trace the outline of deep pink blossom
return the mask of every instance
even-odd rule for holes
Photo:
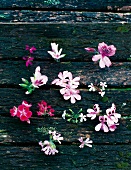
[[[32,54],[35,50],[36,52],[36,48],[33,46],[31,47],[28,45],[27,44],[25,49],[27,50]]]
[[[39,103],[38,104],[39,111],[37,111],[38,116],[39,116],[45,115],[54,116],[53,112],[54,114],[55,110],[43,100]]]
[[[15,117],[13,116],[15,116],[19,117],[21,121],[25,121],[30,124],[30,120],[29,119],[32,115],[32,111],[31,113],[30,108],[32,105],[27,103],[26,101],[23,101],[21,105],[18,106],[18,108],[14,106],[12,109],[10,109],[11,116]]]
[[[84,49],[87,51],[90,52],[95,52],[97,51],[93,48],[88,47]]]
[[[112,63],[111,62],[109,58],[107,57],[113,56],[115,54],[116,50],[117,49],[113,46],[115,45],[111,45],[109,46],[103,42],[101,43],[99,43],[98,48],[98,50],[99,54],[93,56],[92,59],[94,61],[96,61],[101,60],[99,61],[99,65],[101,68],[105,68],[105,66],[110,67]]]
[[[27,66],[32,65],[32,61],[34,60],[34,57],[30,57],[26,56],[27,57],[23,57],[23,60],[26,60],[26,67],[29,67]]]

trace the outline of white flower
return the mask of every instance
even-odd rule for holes
[[[100,82],[100,86],[102,87],[102,90],[105,90],[105,86],[106,88],[107,86],[106,82]]]
[[[105,91],[100,91],[102,92],[98,92],[101,96],[102,98],[105,94]]]
[[[66,110],[65,109],[62,115],[62,118],[65,119],[66,114]]]
[[[81,137],[78,139],[81,143],[82,144],[78,147],[83,148],[84,148],[85,145],[89,147],[92,147],[91,143],[93,143],[93,141],[88,138],[87,138],[84,142],[83,137]]]
[[[87,119],[86,120],[86,115],[82,115],[84,114],[82,112],[79,117],[80,117],[80,122],[86,121]]]
[[[62,54],[61,56],[62,48],[58,51],[58,44],[54,43],[51,43],[52,51],[48,51],[48,52],[53,58],[57,60],[64,57],[66,54]]]
[[[96,91],[95,87],[94,86],[92,82],[90,85],[87,86],[90,87],[89,91]]]

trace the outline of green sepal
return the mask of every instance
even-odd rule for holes
[[[22,77],[22,81],[26,84],[28,85],[29,84],[28,80],[27,80],[23,78]]]
[[[28,85],[24,84],[19,84],[20,86],[24,88],[28,88]]]

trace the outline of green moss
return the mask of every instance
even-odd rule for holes
[[[126,168],[130,165],[129,164],[128,162],[122,162],[124,161],[117,163],[116,166],[117,168],[122,169]]]

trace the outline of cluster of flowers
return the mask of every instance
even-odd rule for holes
[[[87,113],[89,113],[85,115],[82,113],[82,109],[80,109],[78,113],[73,112],[71,109],[69,109],[70,113],[67,113],[65,109],[62,115],[62,118],[64,119],[68,119],[66,120],[73,123],[84,122],[82,121],[87,121],[87,118],[91,118],[91,120],[93,120],[98,116],[99,116],[99,120],[100,122],[95,128],[96,131],[103,130],[105,132],[112,131],[116,131],[114,130],[118,127],[116,126],[119,125],[118,121],[121,117],[122,116],[118,113],[116,113],[116,107],[114,103],[113,103],[111,107],[106,110],[106,114],[101,116],[101,112],[100,108],[98,104],[95,104],[91,110],[91,108],[87,109]]]
[[[59,152],[56,148],[56,146],[54,142],[59,142],[57,143],[61,144],[61,140],[63,140],[63,138],[60,133],[58,133],[55,131],[50,131],[49,129],[49,140],[45,140],[44,142],[40,141],[39,144],[42,148],[41,151],[42,151],[47,155],[56,155],[54,154]]]
[[[103,43],[99,43],[98,48],[98,52],[96,49],[88,47],[84,49],[87,50],[85,51],[96,53],[94,54],[97,54],[92,57],[92,61],[96,62],[97,61],[99,60],[99,64],[100,68],[105,68],[105,66],[110,67],[112,64],[109,58],[108,57],[115,55],[116,49],[117,48],[113,45],[109,45],[109,47],[106,43],[102,42]]]
[[[30,83],[28,80],[27,80],[23,78],[22,77],[23,84],[19,84],[20,86],[26,89],[28,90],[24,93],[26,94],[31,94],[36,88],[40,88],[38,87],[44,85],[47,83],[48,79],[49,78],[45,75],[42,75],[40,72],[40,66],[38,66],[37,68],[36,66],[34,77],[30,77],[31,81]]]
[[[80,77],[75,77],[74,79],[72,73],[67,71],[63,71],[63,73],[61,72],[58,74],[58,78],[53,81],[52,84],[54,84],[58,86],[62,87],[62,89],[60,89],[60,93],[62,94],[64,99],[66,100],[70,99],[70,100],[73,105],[76,101],[77,100],[81,100],[80,91],[76,89],[79,85]]]
[[[109,107],[106,111],[106,114],[101,116],[100,113],[100,109],[98,104],[95,104],[93,108],[94,109],[87,109],[88,115],[87,113],[87,117],[90,117],[91,119],[92,120],[96,118],[96,116],[99,116],[99,120],[100,122],[96,127],[95,125],[95,129],[96,131],[103,130],[104,132],[115,131],[116,127],[117,129],[116,125],[119,125],[118,121],[121,117],[122,116],[118,113],[116,113],[116,107],[114,103],[113,103],[110,109]]]
[[[11,116],[15,117],[13,116],[15,116],[19,117],[21,121],[25,121],[30,124],[30,122],[29,118],[31,118],[32,114],[31,110],[30,112],[30,106],[31,108],[32,104],[28,104],[28,102],[27,101],[23,101],[21,105],[18,106],[18,109],[15,105],[11,110],[10,108],[10,112]],[[52,114],[56,111],[54,109],[43,100],[39,103],[38,104],[39,111],[37,111],[37,115],[39,116],[46,115],[50,116],[54,116],[54,114]]]
[[[105,94],[105,89],[107,86],[106,82],[100,82],[99,86],[101,87],[99,87],[97,86],[92,83],[89,85],[87,86],[90,87],[89,91],[98,91],[98,92],[101,96],[102,98]]]

